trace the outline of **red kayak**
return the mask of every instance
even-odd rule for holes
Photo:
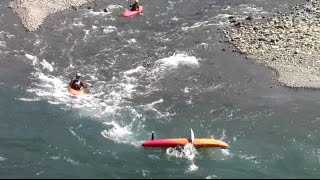
[[[137,11],[131,11],[130,9],[126,9],[123,13],[122,15],[125,17],[130,17],[138,15],[142,12],[143,8],[143,6],[137,6],[139,7],[135,10]]]
[[[193,133],[192,129],[191,132],[191,137],[190,139],[186,138],[182,138],[164,139],[154,139],[154,136],[152,132],[152,136],[151,140],[147,141],[142,144],[143,147],[157,147],[166,148],[171,147],[184,146],[189,143],[193,144],[193,146],[197,148],[204,147],[216,147],[225,149],[229,147],[230,146],[226,143],[220,140],[212,139],[204,139],[206,138],[199,139],[195,139]]]

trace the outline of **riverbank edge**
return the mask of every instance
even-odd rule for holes
[[[16,13],[20,19],[22,24],[26,29],[28,31],[36,31],[43,23],[48,16],[55,13],[61,12],[65,10],[73,8],[74,9],[85,4],[94,1],[92,0],[13,0],[9,2],[7,6],[12,9],[14,13]]]
[[[232,44],[235,48],[235,51],[241,54],[245,57],[265,66],[275,71],[278,77],[279,84],[289,88],[298,89],[320,89],[320,54],[317,53],[320,52],[320,33],[320,5],[319,1],[308,1],[308,2],[291,7],[289,12],[283,13],[279,12],[265,20],[259,21],[254,21],[252,17],[248,17],[243,21],[236,21],[234,17],[230,17],[231,28],[224,30],[223,31],[228,43]]]

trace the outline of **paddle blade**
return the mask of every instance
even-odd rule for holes
[[[192,129],[191,130],[191,140],[192,144],[194,140],[194,133]]]

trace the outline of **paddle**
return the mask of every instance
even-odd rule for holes
[[[194,140],[194,133],[191,127],[191,140],[192,144]]]
[[[92,84],[87,82],[83,82],[87,85],[90,86],[92,86]]]

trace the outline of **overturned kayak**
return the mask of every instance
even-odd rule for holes
[[[207,147],[212,147],[224,148],[224,149],[229,147],[230,146],[226,143],[222,141],[214,139],[194,139],[192,143],[191,139],[183,138],[176,138],[174,139],[160,139],[150,140],[143,143],[142,146],[147,147],[161,147],[166,148],[171,147],[184,146],[189,143],[194,144],[192,145],[196,148]]]
[[[68,92],[73,95],[76,96],[85,94],[84,93],[84,89],[82,88],[79,90],[72,89],[71,87],[68,87]]]
[[[196,148],[208,147],[215,148],[221,148],[225,149],[229,147],[229,145],[223,141],[210,138],[207,138],[195,139],[193,133],[192,128],[191,131],[191,137],[190,139],[186,138],[182,138],[162,139],[154,139],[154,136],[152,132],[152,136],[151,140],[144,142],[143,142],[142,146],[145,147],[157,147],[166,148],[171,147],[184,146],[187,144],[191,143]]]
[[[125,10],[122,15],[125,17],[130,17],[138,15],[142,12],[143,8],[143,6],[138,6],[140,7],[135,10],[137,11],[132,11],[129,9],[125,9]]]

